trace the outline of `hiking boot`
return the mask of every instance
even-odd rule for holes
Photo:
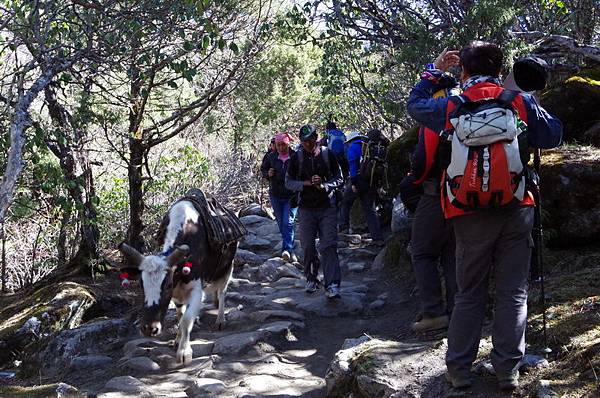
[[[515,390],[519,385],[519,381],[518,383],[519,376],[518,372],[514,372],[514,373],[507,375],[497,375],[499,388],[504,391],[510,391]]]
[[[318,283],[314,281],[307,281],[305,287],[305,291],[308,293],[313,293],[317,291],[318,289]]]
[[[326,292],[325,293],[327,298],[330,299],[336,298],[340,298],[340,294],[339,287],[335,284],[331,284],[326,288]]]
[[[414,332],[422,333],[425,332],[447,328],[449,324],[449,319],[447,315],[437,316],[439,317],[429,318],[425,317],[413,323],[410,328]]]
[[[290,262],[295,263],[299,262],[298,261],[298,258],[296,254],[292,252],[290,256]]]
[[[284,261],[286,262],[290,262],[291,257],[289,252],[287,251],[283,251],[281,256]]]
[[[452,387],[457,389],[468,388],[472,386],[472,378],[469,376],[452,376],[449,372],[445,372],[445,377],[446,381],[450,383]]]

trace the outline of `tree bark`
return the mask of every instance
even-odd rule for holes
[[[46,140],[47,145],[59,160],[61,169],[67,182],[67,190],[76,207],[80,226],[80,240],[78,249],[74,257],[69,260],[68,266],[78,268],[84,273],[90,273],[90,260],[98,257],[98,249],[99,231],[97,225],[97,211],[94,203],[95,191],[93,176],[88,153],[85,147],[85,141],[87,137],[87,131],[74,125],[72,117],[66,109],[59,102],[53,89],[49,85],[45,90],[45,97],[50,116],[59,129],[58,138],[54,141]]]
[[[131,79],[130,96],[129,126],[128,130],[129,136],[129,157],[128,170],[130,222],[128,232],[128,243],[142,253],[145,249],[145,241],[142,235],[144,227],[143,218],[145,206],[143,194],[143,163],[147,148],[143,140],[142,120],[144,111],[143,106],[143,102],[140,96],[143,82],[140,77],[140,70],[133,62],[130,68]],[[140,43],[134,38],[134,49]]]
[[[0,186],[0,224],[3,224],[6,218],[7,211],[12,201],[15,186],[23,167],[22,153],[26,140],[24,133],[31,124],[29,113],[29,108],[36,97],[49,83],[56,74],[66,69],[72,65],[74,61],[73,60],[46,68],[26,92],[19,98],[14,108],[14,115],[11,122],[10,129],[10,139],[11,143],[5,171]]]

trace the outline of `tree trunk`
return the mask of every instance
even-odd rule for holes
[[[46,140],[47,145],[59,160],[62,172],[67,182],[67,190],[75,205],[80,226],[80,240],[78,249],[74,257],[69,260],[68,266],[82,269],[82,273],[90,274],[90,260],[98,257],[98,247],[99,231],[97,227],[97,212],[94,202],[96,196],[92,172],[88,153],[85,147],[86,131],[74,125],[72,117],[64,107],[58,102],[55,92],[51,87],[46,87],[45,92],[45,98],[51,118],[60,129],[56,141]]]
[[[143,82],[140,76],[140,70],[133,62],[130,68],[131,81],[130,96],[129,129],[128,127],[129,138],[129,159],[128,170],[130,222],[128,232],[128,243],[142,253],[145,249],[145,241],[142,235],[144,225],[142,220],[144,213],[145,206],[143,194],[143,168],[144,156],[147,149],[144,143],[143,138],[142,120],[143,116],[143,105],[140,95]],[[134,49],[139,43],[136,38],[134,40]]]
[[[24,133],[31,123],[28,111],[31,104],[37,96],[49,83],[55,74],[67,68],[72,63],[65,63],[53,68],[49,68],[42,73],[25,93],[18,100],[14,108],[14,115],[11,122],[10,129],[10,139],[11,143],[5,171],[0,186],[0,224],[4,223],[7,211],[13,198],[14,189],[19,176],[23,168],[22,152],[26,141]]]
[[[1,224],[0,227],[1,252],[1,290],[3,294],[7,291],[6,286],[6,240],[5,233],[4,224]]]
[[[128,233],[128,241],[131,246],[142,252],[145,250],[145,242],[142,234],[144,227],[142,219],[144,212],[145,205],[143,195],[143,177],[142,173],[144,149],[142,141],[130,136],[129,145],[130,156],[128,169],[129,195],[130,223]]]

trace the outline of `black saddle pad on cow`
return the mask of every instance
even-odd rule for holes
[[[247,234],[247,230],[236,215],[233,212],[222,205],[213,197],[196,188],[191,188],[181,200],[189,200],[200,214],[208,232],[208,237],[210,245],[214,247],[219,247],[238,240],[242,237]]]

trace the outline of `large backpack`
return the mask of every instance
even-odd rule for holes
[[[331,129],[326,131],[327,137],[327,146],[335,155],[339,159],[345,159],[346,155],[345,150],[345,146],[346,136],[341,130],[337,129]]]
[[[359,172],[361,176],[368,184],[369,188],[373,188],[388,187],[387,170],[387,149],[389,144],[389,140],[381,135],[371,137],[365,142],[363,142],[361,159],[360,163]]]
[[[450,161],[445,172],[444,183],[444,190],[451,204],[463,210],[477,210],[500,207],[523,200],[525,193],[524,153],[527,149],[524,123],[518,119],[518,113],[511,105],[518,93],[510,90],[504,90],[497,98],[472,101],[465,96],[451,97],[456,106],[449,116],[450,124],[454,127],[441,133],[441,136],[451,143]],[[524,150],[520,151],[520,140]]]

